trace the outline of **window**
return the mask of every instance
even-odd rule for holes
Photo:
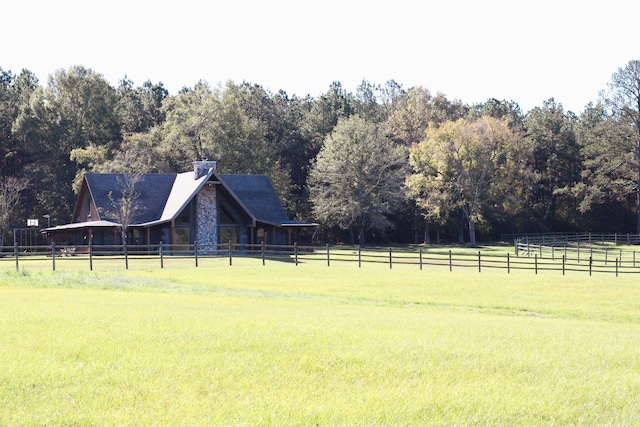
[[[188,224],[190,223],[191,215],[191,204],[188,204],[181,212],[176,219],[175,223],[180,224]]]
[[[173,235],[174,234],[173,244],[178,245],[186,245],[190,244],[190,228],[186,228],[182,227],[184,228],[176,228],[175,227]]]
[[[223,206],[222,205],[219,213],[220,217],[220,223],[223,224],[234,224],[234,222],[231,217]]]
[[[238,243],[238,235],[236,227],[220,227],[220,244],[228,244],[230,241],[233,245]]]

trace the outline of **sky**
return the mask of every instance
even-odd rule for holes
[[[525,113],[552,97],[566,109],[579,114],[589,102],[596,102],[616,71],[632,60],[640,60],[637,19],[640,3],[623,0],[594,1],[544,0],[521,2],[514,0],[401,0],[372,2],[348,0],[240,0],[228,1],[184,0],[165,2],[138,0],[40,0],[22,1],[14,0],[1,6],[3,39],[0,45],[0,67],[16,74],[25,68],[35,73],[43,87],[54,71],[80,65],[99,73],[115,86],[125,75],[137,85],[162,82],[171,95],[202,80],[214,86],[228,81],[257,83],[273,93],[282,90],[292,95],[317,97],[326,91],[335,80],[352,93],[363,80],[380,85],[392,79],[407,89],[417,85],[471,105],[492,98],[517,102]]]

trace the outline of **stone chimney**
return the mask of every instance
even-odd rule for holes
[[[202,157],[202,160],[193,162],[194,168],[194,179],[196,180],[207,174],[211,169],[215,171],[216,167],[216,161],[209,161],[206,157]]]

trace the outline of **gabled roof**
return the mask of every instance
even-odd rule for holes
[[[134,186],[139,196],[138,202],[142,208],[131,225],[153,225],[157,223],[168,222],[175,219],[197,193],[213,172],[209,170],[209,173],[196,180],[192,171],[178,174],[142,174],[142,180]],[[109,209],[112,204],[108,194],[113,192],[113,197],[118,198],[118,187],[125,174],[86,174],[85,178],[89,192],[99,211],[100,220],[115,221],[116,219],[109,216]]]
[[[139,194],[138,202],[143,207],[131,225],[140,227],[156,225],[174,220],[208,181],[214,180],[225,188],[229,195],[234,199],[253,221],[283,227],[312,226],[316,224],[299,222],[290,220],[268,176],[264,175],[246,175],[216,174],[212,168],[196,180],[192,171],[178,174],[142,174],[143,179],[134,187]],[[91,173],[85,175],[86,188],[99,211],[99,220],[92,223],[82,222],[61,226],[56,228],[78,228],[89,225],[102,226],[119,226],[114,218],[109,217],[108,210],[112,205],[110,193],[117,199],[119,190],[124,174],[97,174]]]
[[[176,174],[143,174],[140,182],[136,184],[135,188],[139,195],[138,201],[142,208],[133,223],[138,224],[159,220],[162,214],[177,177]],[[100,174],[88,173],[85,177],[89,192],[95,204],[99,211],[99,218],[102,220],[112,221],[116,222],[117,220],[109,215],[109,209],[113,206],[108,194],[112,193],[114,198],[119,198],[119,187],[124,175],[122,174]]]
[[[220,175],[216,175],[220,181],[230,192],[254,220],[274,225],[283,225],[284,223],[291,222],[269,178],[265,175],[231,175],[224,174]]]
[[[167,197],[163,210],[158,219],[150,221],[137,223],[140,225],[148,226],[171,221],[176,218],[180,213],[188,204],[212,175],[214,170],[210,170],[208,173],[197,179],[194,179],[194,172],[189,172],[181,173],[175,175],[175,179],[170,192]],[[148,174],[147,176],[152,176],[155,174]]]

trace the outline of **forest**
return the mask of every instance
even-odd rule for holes
[[[567,111],[552,98],[524,113],[514,100],[488,99],[485,103],[469,105],[423,87],[406,87],[393,80],[381,84],[364,81],[351,93],[336,81],[319,96],[290,96],[284,91],[272,93],[256,83],[227,81],[214,86],[203,80],[170,96],[161,82],[146,81],[139,85],[125,77],[114,87],[99,72],[79,65],[55,71],[44,85],[26,68],[17,73],[0,67],[0,244],[9,241],[13,227],[24,227],[27,218],[38,218],[51,226],[70,222],[81,177],[87,172],[156,173],[189,171],[200,158],[216,159],[219,172],[268,174],[292,219],[319,223],[314,238],[321,242],[376,243],[471,242],[499,239],[503,233],[598,231],[640,234],[640,61],[633,60],[612,73],[611,82],[580,112]]]

